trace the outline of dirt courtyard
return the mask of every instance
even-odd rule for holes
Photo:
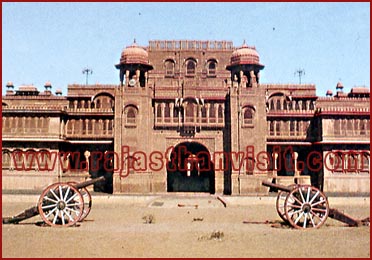
[[[226,208],[215,196],[198,194],[172,195],[167,194],[154,196],[93,195],[93,208],[87,219],[75,227],[61,228],[44,227],[36,224],[42,219],[38,216],[16,225],[2,225],[2,257],[62,257],[66,258],[79,257],[120,257],[194,257],[242,257],[247,258],[256,257],[275,258],[292,257],[330,257],[337,258],[370,257],[370,227],[351,228],[340,222],[328,218],[324,226],[319,229],[302,231],[283,226],[275,208],[275,197],[223,197],[227,204]],[[361,197],[347,198],[334,198],[329,198],[330,207],[337,208],[356,218],[364,218],[370,215],[370,199]],[[12,216],[35,204],[39,196],[31,195],[2,195],[2,216]]]

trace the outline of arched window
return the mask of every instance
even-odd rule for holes
[[[165,76],[168,77],[173,77],[174,75],[175,64],[173,60],[166,60],[165,63]]]
[[[35,163],[36,157],[37,155],[35,150],[27,150],[24,155],[25,167],[25,169],[31,170],[29,169],[35,169],[36,167],[36,161]]]
[[[345,168],[344,165],[344,160],[343,162],[344,157],[341,152],[337,152],[334,154],[333,163],[333,167],[334,171],[339,172],[340,172]],[[332,162],[331,163],[332,165]]]
[[[370,170],[370,157],[369,153],[365,152],[362,155],[361,159],[361,163],[360,168],[362,172],[368,172],[369,174]]]
[[[314,110],[314,101],[310,101],[309,110]]]
[[[108,125],[108,134],[112,134],[113,126],[113,120],[109,120]]]
[[[295,121],[294,120],[290,120],[290,135],[294,135],[295,133]]]
[[[76,120],[75,123],[74,130],[74,134],[80,134],[80,124],[81,124],[80,120]]]
[[[295,110],[300,110],[299,102],[297,101],[295,101]]]
[[[40,170],[51,169],[53,166],[51,162],[51,153],[47,150],[40,150],[37,154],[36,158],[36,162]]]
[[[253,121],[254,111],[251,107],[247,107],[244,109],[243,120],[243,125],[248,126],[253,126]]]
[[[127,111],[126,118],[126,123],[131,125],[135,125],[136,123],[136,112],[134,108],[130,107],[129,107]]]
[[[272,99],[270,103],[270,110],[275,110],[274,104],[274,100]]]
[[[280,136],[280,127],[281,121],[276,121],[276,125],[275,123],[276,129],[275,128],[276,131],[276,135],[279,136]]]
[[[11,164],[11,156],[10,151],[6,150],[3,150],[2,153],[2,166],[3,170],[5,167],[5,169],[10,168]]]
[[[293,106],[292,101],[288,101],[288,110],[293,110]]]
[[[274,134],[274,121],[270,121],[270,136],[273,136]]]
[[[114,104],[114,98],[108,93],[101,93],[97,95],[96,95],[91,105],[92,108],[94,108],[101,109],[99,108],[108,109],[113,108]],[[89,101],[84,102],[87,104],[88,102]],[[88,108],[88,105],[86,105],[86,108]]]
[[[192,103],[187,103],[186,110],[186,122],[193,122],[194,120],[194,104]]]
[[[68,120],[67,123],[67,134],[70,135],[72,134],[72,127],[73,125],[75,120],[73,118],[72,120]]]
[[[219,123],[223,123],[223,110],[222,105],[219,105],[218,110],[218,121]]]
[[[302,102],[302,110],[306,110],[306,102],[304,99]]]
[[[194,76],[196,71],[196,62],[193,60],[191,59],[187,61],[186,64],[186,75],[190,76]]]
[[[366,120],[361,120],[360,123],[360,135],[365,135],[366,133]]]
[[[156,118],[157,122],[161,122],[162,120],[162,111],[161,104],[157,104],[156,113],[157,114]]]
[[[208,76],[215,76],[216,74],[216,68],[217,62],[214,60],[209,60],[207,64]]]
[[[82,123],[82,134],[85,135],[86,134],[87,126],[87,120],[83,120]]]
[[[89,119],[88,122],[88,129],[87,134],[90,134],[88,135],[92,134],[92,130],[93,126],[92,124],[92,120]]]
[[[165,108],[164,115],[165,119],[164,117],[165,122],[170,122],[170,105],[169,103],[165,103]]]
[[[202,123],[206,123],[207,121],[207,110],[205,106],[204,105],[201,109]]]
[[[105,135],[107,135],[107,118],[105,121],[104,119],[102,123],[103,129],[102,133]]]
[[[95,128],[94,129],[96,135],[102,135],[102,131],[103,127],[102,125],[103,123],[102,119],[98,119],[100,120],[96,120],[95,124]]]
[[[24,169],[25,165],[24,164],[24,152],[22,150],[16,149],[18,150],[14,150],[12,154],[14,163],[15,169]]]
[[[276,110],[281,110],[281,103],[279,99],[276,101]]]
[[[213,103],[210,104],[209,113],[209,122],[213,123],[217,122],[215,121],[216,119],[215,120],[216,116],[216,113],[215,108]]]
[[[370,121],[368,118],[366,121],[366,134],[369,135],[370,131]]]

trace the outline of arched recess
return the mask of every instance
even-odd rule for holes
[[[2,151],[2,169],[7,169],[11,168],[12,164],[12,159],[11,152],[9,150],[5,149],[3,150]]]
[[[195,58],[189,57],[191,58],[186,59],[185,63],[186,69],[186,76],[195,76],[196,72],[197,62]]]
[[[167,192],[207,192],[213,194],[215,193],[215,176],[214,165],[211,160],[211,156],[209,151],[203,144],[196,142],[183,142],[176,145],[170,155],[170,159],[167,164]]]
[[[212,58],[211,58],[207,60],[207,74],[209,77],[213,77],[216,76],[217,67],[217,63],[218,64],[216,59]]]
[[[175,68],[175,61],[173,59],[167,58],[169,59],[166,59],[164,63],[165,71],[165,76],[168,77],[172,77],[174,76]]]
[[[182,106],[182,111],[181,109],[183,121],[185,123],[194,123],[199,114],[198,105],[198,103],[196,99],[192,97],[187,97],[183,99]]]
[[[91,108],[104,109],[109,109],[114,107],[115,100],[113,96],[109,93],[105,92],[101,92],[97,94],[92,98]]]
[[[290,104],[289,104],[287,96],[284,93],[280,92],[275,92],[270,95],[267,102],[269,110],[274,110],[278,111],[289,108]]]
[[[246,127],[253,127],[254,125],[254,119],[256,112],[256,110],[254,106],[252,105],[244,105],[242,109],[243,119],[243,126]]]
[[[125,106],[124,111],[125,125],[127,126],[136,127],[137,123],[138,113],[138,109],[135,105],[131,104],[129,104]]]

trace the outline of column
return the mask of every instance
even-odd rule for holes
[[[274,164],[273,173],[273,177],[277,177],[278,162],[277,162],[279,155],[276,153],[273,154]]]
[[[125,75],[125,84],[124,82],[125,86],[128,86],[129,82],[129,72],[130,74],[129,70],[126,70]]]
[[[87,168],[83,169],[89,171],[89,159],[90,153],[87,149],[84,153],[84,155],[86,163],[86,167]]]
[[[300,176],[300,172],[298,171],[297,166],[298,152],[294,152],[294,166],[293,164],[294,172],[294,176]]]
[[[170,103],[170,122],[173,123],[174,111],[174,103]]]
[[[161,122],[165,122],[165,103],[161,103],[160,107],[161,105]]]
[[[94,137],[95,133],[96,123],[96,119],[92,119],[92,134]]]
[[[210,110],[209,112],[210,106],[209,102],[208,104],[204,105],[206,106],[206,115],[207,123],[209,123],[209,114]]]

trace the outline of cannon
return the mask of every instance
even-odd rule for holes
[[[319,228],[325,223],[328,217],[329,217],[347,224],[350,226],[356,226],[370,225],[369,217],[362,220],[358,220],[336,209],[329,207],[328,199],[324,193],[317,188],[310,185],[301,185],[293,184],[286,186],[272,183],[264,180],[261,185],[269,187],[278,191],[276,202],[276,209],[278,214],[284,221],[293,227],[299,229]]]
[[[39,198],[36,206],[27,209],[15,216],[3,218],[3,224],[16,224],[23,220],[28,219],[37,215],[40,215],[43,221],[50,226],[54,226],[58,227],[65,226],[71,226],[84,220],[90,212],[92,205],[92,199],[90,194],[86,187],[98,182],[106,180],[103,176],[98,178],[92,179],[81,183],[71,182],[66,183],[62,182],[54,183],[45,188]]]

